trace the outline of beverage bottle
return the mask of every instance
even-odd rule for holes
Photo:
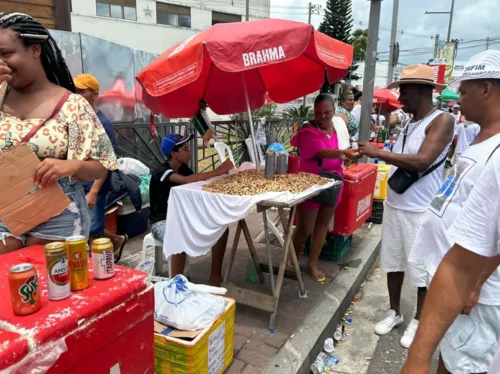
[[[311,372],[314,374],[322,374],[324,373],[326,368],[325,361],[327,357],[327,355],[323,352],[321,352],[311,366]]]
[[[258,277],[257,269],[255,267],[253,260],[251,256],[248,256],[246,270],[246,277],[247,281],[254,283],[257,281]]]

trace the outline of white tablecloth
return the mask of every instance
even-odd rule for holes
[[[293,204],[294,200],[298,200],[313,194],[320,190],[328,188],[334,185],[333,181],[321,186],[316,185],[299,194],[293,194],[289,192],[272,192],[258,195],[248,196],[225,195],[207,192],[202,190],[202,186],[216,179],[208,180],[175,187],[171,189],[168,204],[165,234],[163,245],[164,254],[167,258],[171,255],[185,252],[190,256],[200,256],[208,253],[230,224],[238,221],[248,216],[253,206],[260,202],[270,200],[277,203],[286,203]]]

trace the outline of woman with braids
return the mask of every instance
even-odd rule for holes
[[[354,95],[351,89],[350,85],[342,84],[339,94],[339,104],[340,104],[337,108],[335,115],[343,119],[347,127],[349,134],[351,142],[357,142],[359,134],[359,126],[358,122],[351,112],[354,107]]]
[[[93,110],[84,98],[76,94],[73,80],[59,49],[47,30],[30,16],[20,13],[0,13],[0,151],[6,151],[25,142],[42,161],[33,175],[34,184],[41,188],[57,182],[70,200],[70,206],[57,216],[19,236],[12,235],[0,220],[0,254],[15,250],[27,245],[44,244],[51,241],[62,240],[71,235],[89,235],[89,215],[84,193],[80,181],[93,181],[106,175],[108,169],[115,169],[116,157],[108,137]]]

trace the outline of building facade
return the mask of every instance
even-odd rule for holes
[[[71,0],[71,17],[72,31],[79,32],[104,39],[133,48],[154,53],[161,53],[176,43],[182,41],[215,24],[222,23],[245,21],[245,0],[189,0],[183,1],[167,0]],[[270,0],[250,0],[249,11],[249,20],[270,18]]]

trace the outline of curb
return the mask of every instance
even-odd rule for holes
[[[337,325],[344,315],[365,278],[377,259],[380,248],[382,225],[375,225],[355,250],[348,253],[343,262],[358,265],[354,267],[348,267],[339,274],[324,292],[324,298],[311,311],[279,351],[261,373],[266,374],[310,374],[310,366],[322,349],[325,339],[331,336]]]

